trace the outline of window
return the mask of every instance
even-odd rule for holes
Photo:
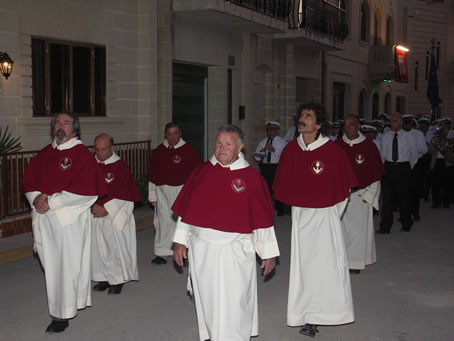
[[[367,2],[363,1],[361,5],[361,23],[360,21],[361,29],[361,41],[368,42],[369,40],[369,8],[367,4]]]
[[[333,99],[332,104],[333,105],[332,109],[333,119],[343,119],[344,117],[344,103],[345,99],[346,87],[344,83],[334,82],[333,84],[332,101]]]
[[[381,20],[381,16],[379,10],[377,9],[375,13],[374,28],[374,45],[376,46],[381,45],[381,41],[380,36],[381,26],[380,24]]]
[[[87,116],[105,116],[106,112],[106,51],[104,46],[59,41],[48,39],[32,38],[32,72],[33,116],[46,116],[65,111]]]
[[[390,93],[386,93],[385,97],[384,106],[384,112],[388,114],[392,113],[391,112],[391,97]]]
[[[401,96],[396,96],[396,112],[399,113],[404,114],[405,112],[405,97]]]
[[[388,17],[387,21],[386,30],[386,45],[389,46],[393,45],[393,40],[394,42],[393,35],[393,22],[391,17]]]
[[[358,109],[358,115],[360,118],[364,118],[366,117],[367,109],[366,103],[367,101],[367,94],[365,90],[364,89],[360,92],[359,96]]]
[[[372,101],[372,116],[374,119],[377,118],[379,111],[379,96],[378,92],[376,92],[373,94]]]

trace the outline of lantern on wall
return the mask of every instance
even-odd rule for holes
[[[10,76],[12,71],[14,62],[9,56],[6,52],[0,52],[0,70],[6,80]]]

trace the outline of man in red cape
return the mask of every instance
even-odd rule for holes
[[[196,308],[200,340],[224,340],[247,341],[253,336],[258,335],[257,287],[256,270],[256,252],[262,259],[261,266],[266,276],[275,268],[275,259],[279,254],[273,223],[274,213],[268,187],[262,176],[248,164],[240,150],[244,147],[241,129],[233,125],[224,125],[219,129],[216,139],[216,150],[211,159],[196,168],[184,186],[172,208],[179,217],[174,240],[174,259],[179,266],[183,266],[183,259],[189,258],[190,275]]]
[[[108,294],[120,294],[124,283],[139,279],[137,263],[136,228],[133,212],[134,202],[141,201],[140,191],[128,166],[115,152],[114,142],[112,137],[104,133],[95,137],[95,150],[97,163],[100,169],[98,181],[106,184],[108,195],[98,199],[91,209],[93,222],[92,237],[92,280],[100,282],[92,288],[97,291],[104,291],[109,288]]]
[[[373,220],[373,209],[379,210],[380,181],[384,174],[384,170],[382,160],[379,152],[374,142],[366,138],[360,131],[360,125],[359,118],[355,115],[350,115],[345,118],[344,135],[335,141],[346,153],[349,159],[359,183],[358,190],[351,194],[347,207],[342,217],[342,224],[350,272],[358,273],[368,265],[376,262],[375,238],[375,230]]]
[[[68,320],[76,316],[78,310],[91,305],[90,270],[90,252],[91,230],[90,207],[96,200],[98,195],[103,195],[102,185],[98,183],[96,160],[80,139],[80,126],[78,118],[72,114],[62,113],[53,118],[51,122],[51,134],[54,140],[33,158],[25,172],[23,179],[24,192],[32,208],[32,224],[34,240],[34,250],[38,253],[45,275],[49,312],[52,318],[51,324],[47,327],[46,332],[53,333],[63,332],[69,325]]]
[[[303,326],[299,333],[315,337],[317,325],[336,325],[354,322],[354,314],[347,260],[340,220],[351,190],[358,185],[356,178],[349,161],[344,151],[327,137],[328,124],[326,111],[320,105],[312,103],[300,106],[298,111],[300,137],[288,143],[281,156],[273,186],[275,199],[292,206],[292,232],[290,273],[287,322],[288,326]]]
[[[149,197],[148,199],[155,208],[154,227],[156,231],[154,249],[155,257],[151,262],[155,264],[163,264],[167,263],[165,257],[173,255],[172,244],[172,240],[175,233],[176,218],[171,209],[174,202],[185,182],[194,169],[201,161],[199,156],[196,150],[181,138],[181,130],[177,123],[171,122],[165,126],[165,140],[152,152],[150,163],[148,179],[149,183]]]

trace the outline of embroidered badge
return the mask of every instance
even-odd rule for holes
[[[312,163],[312,172],[316,175],[320,175],[324,170],[324,165],[322,161],[317,160]]]
[[[232,190],[236,193],[240,193],[244,192],[246,188],[246,184],[245,184],[244,180],[240,179],[241,178],[237,178],[232,181],[231,186]]]
[[[361,165],[365,160],[364,156],[361,154],[357,154],[355,158],[355,160],[357,164]]]
[[[172,161],[176,164],[179,164],[182,160],[181,156],[177,155],[175,155],[172,157]]]
[[[60,161],[59,166],[61,170],[65,171],[71,168],[72,164],[72,160],[68,157],[65,157]]]
[[[114,178],[115,178],[113,173],[109,172],[105,175],[105,178],[104,178],[106,182],[106,183],[111,184],[109,183],[113,182]]]

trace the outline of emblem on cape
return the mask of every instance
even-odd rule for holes
[[[245,184],[244,180],[240,179],[241,178],[237,178],[232,181],[231,186],[232,190],[236,193],[240,193],[244,192],[246,188],[246,184]]]
[[[115,177],[113,173],[109,172],[107,173],[106,174],[104,179],[108,185],[109,183],[110,185],[111,181],[112,183]]]
[[[320,175],[324,170],[324,165],[322,161],[318,160],[317,160],[313,162],[311,168],[312,166],[312,172],[316,175]]]
[[[179,164],[182,160],[181,156],[177,155],[175,155],[172,157],[172,161],[176,164]]]
[[[361,165],[365,160],[364,156],[361,154],[357,154],[355,158],[355,160],[357,164]]]
[[[61,170],[65,171],[70,169],[72,165],[72,161],[71,158],[67,157],[65,157],[60,160],[59,166]]]

